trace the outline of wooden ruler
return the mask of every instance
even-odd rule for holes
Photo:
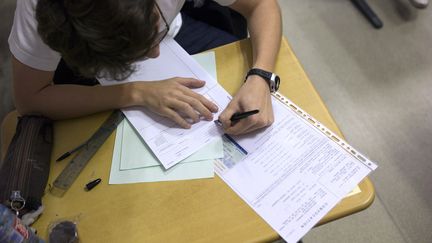
[[[62,197],[65,193],[70,187],[93,156],[104,143],[106,140],[117,127],[120,122],[124,119],[124,115],[120,110],[116,110],[110,115],[96,132],[92,136],[87,143],[77,154],[70,162],[61,173],[55,180],[52,186],[49,191],[55,196]]]

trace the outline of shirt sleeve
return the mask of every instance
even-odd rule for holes
[[[17,0],[17,5],[12,28],[8,40],[10,51],[14,57],[24,64],[36,69],[44,71],[55,71],[59,62],[61,57],[59,53],[49,48],[41,39],[37,31],[37,21],[35,17],[35,11],[37,0]]]
[[[216,2],[223,6],[228,6],[234,3],[236,0],[215,0],[215,2]]]

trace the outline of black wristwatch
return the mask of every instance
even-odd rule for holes
[[[254,68],[250,69],[245,78],[245,82],[249,76],[252,75],[257,75],[261,77],[265,80],[266,80],[269,86],[270,90],[271,93],[276,92],[279,88],[280,83],[280,79],[279,76],[274,73],[270,72],[257,68]]]

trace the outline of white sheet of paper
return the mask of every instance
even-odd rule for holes
[[[191,129],[183,129],[179,127],[171,121],[153,113],[143,108],[129,108],[122,111],[141,136],[161,163],[167,169],[193,154],[201,148],[209,143],[214,139],[221,136],[222,131],[216,127],[213,121],[201,121],[193,125]],[[219,108],[219,113],[226,107],[232,97],[192,58],[172,39],[165,39],[160,45],[160,56],[155,59],[150,59],[137,63],[136,71],[123,82],[163,80],[174,77],[190,77],[206,81],[206,86],[193,90],[212,100]],[[117,82],[104,79],[100,79],[101,85],[113,85]],[[218,113],[213,115],[217,117]]]
[[[159,164],[155,166],[145,167],[137,169],[123,170],[120,169],[122,158],[122,152],[128,152],[126,148],[125,151],[121,150],[130,145],[128,141],[123,141],[123,124],[128,122],[125,119],[117,128],[116,137],[111,168],[110,173],[109,184],[123,184],[145,182],[170,181],[177,180],[197,179],[204,178],[210,178],[214,177],[214,172],[213,165],[214,159],[180,163],[167,170],[166,170]],[[123,142],[128,142],[128,144],[123,144]]]
[[[122,149],[120,170],[124,170],[141,168],[153,166],[160,166],[160,163],[142,139],[128,121],[122,124],[123,128],[123,145],[127,141],[128,146]],[[181,162],[179,163],[194,162],[202,160],[209,160],[223,157],[223,151],[222,138],[219,137]],[[200,65],[203,68],[217,81],[216,61],[215,52],[206,52],[198,54],[192,56]]]
[[[237,144],[232,143],[229,139],[224,138],[224,144],[225,156],[223,160],[217,160],[215,167],[217,174],[273,228],[288,242],[296,242],[302,237],[365,177],[378,166],[368,160],[363,162],[357,159],[315,127],[302,118],[291,109],[273,97],[273,102],[275,121],[271,127],[250,135],[236,138]],[[245,149],[250,153],[245,153]]]
[[[210,166],[210,162],[217,158],[223,158],[222,138],[217,139],[181,162],[174,167],[167,171],[163,168],[131,125],[126,118],[118,127],[116,137],[117,138],[114,150],[118,150],[113,159],[117,159],[121,162],[114,161],[111,173],[110,184],[116,184],[159,181],[170,180],[177,180],[213,177],[213,167]],[[217,79],[215,56],[215,52],[207,52],[191,56],[215,79]],[[189,162],[201,162],[205,164],[183,165]],[[132,169],[141,169],[137,171],[124,173],[121,170],[130,170]],[[120,163],[120,167],[119,171],[112,171],[117,167],[116,163]],[[145,168],[147,167],[160,167],[158,168]]]
[[[122,137],[122,147],[120,148],[115,147],[115,149],[120,149],[120,170],[128,170],[162,165],[160,163],[139,135],[134,129],[127,119],[118,126],[122,126],[122,134],[118,133],[117,135]],[[180,162],[179,164],[184,163],[206,160],[213,160],[219,158],[223,158],[223,151],[222,138],[215,138],[214,140],[190,156]]]

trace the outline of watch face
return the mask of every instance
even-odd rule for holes
[[[278,91],[280,84],[280,80],[279,76],[276,75],[275,82],[275,91]]]

